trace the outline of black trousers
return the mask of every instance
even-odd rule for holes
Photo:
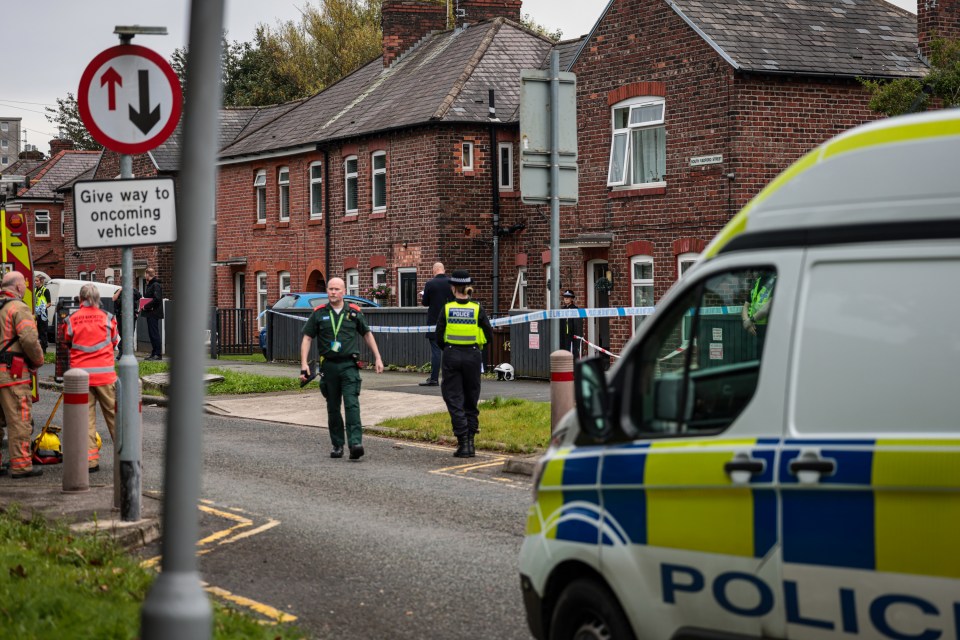
[[[162,356],[162,343],[160,329],[160,319],[152,316],[147,316],[148,333],[151,344],[151,356]]]
[[[479,432],[479,412],[478,405],[481,387],[482,351],[477,348],[448,347],[443,350],[441,392],[451,418],[453,432],[456,438]]]

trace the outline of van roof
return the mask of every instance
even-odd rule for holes
[[[704,260],[726,251],[789,245],[873,240],[960,236],[960,183],[956,169],[956,158],[960,134],[960,109],[950,109],[880,120],[851,129],[819,146],[785,170],[745,206],[714,239],[703,253]]]

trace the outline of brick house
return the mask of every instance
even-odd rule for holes
[[[518,274],[530,255],[540,255],[547,240],[549,219],[520,204],[517,165],[519,70],[542,66],[553,44],[519,26],[521,0],[460,0],[464,14],[455,30],[445,30],[446,9],[441,5],[410,0],[387,0],[383,6],[383,55],[308,100],[256,112],[219,155],[216,277],[218,306],[255,303],[259,312],[286,291],[323,290],[329,277],[344,277],[349,293],[362,295],[376,283],[392,287],[391,305],[419,306],[418,294],[438,259],[452,268],[468,268],[478,282],[477,295],[489,310],[494,308],[494,287],[498,287],[499,310],[508,308]],[[494,285],[493,246],[495,210],[499,218],[499,282]],[[489,91],[494,90],[496,118],[490,118]],[[502,168],[496,178],[491,168]]]
[[[818,0],[768,1],[745,4],[736,0],[611,0],[569,68],[578,77],[579,204],[574,208],[562,207],[561,278],[584,296],[585,306],[649,306],[658,301],[722,226],[780,171],[821,142],[846,129],[879,117],[868,109],[868,96],[856,78],[920,77],[927,69],[917,54],[917,18],[883,0],[851,0],[841,3]],[[588,322],[591,340],[618,351],[632,333],[635,322],[596,320]],[[596,281],[609,275],[614,287],[608,294],[597,290]],[[931,10],[921,1],[921,23]]]
[[[16,195],[8,198],[6,204],[7,210],[20,210],[27,219],[34,269],[45,272],[52,277],[64,277],[66,273],[64,269],[65,259],[64,233],[71,224],[66,224],[64,216],[64,198],[59,189],[65,183],[73,180],[93,168],[99,156],[99,152],[74,150],[70,142],[56,139],[51,142],[51,157],[30,172],[26,179],[29,184],[19,189]]]

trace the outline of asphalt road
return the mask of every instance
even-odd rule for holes
[[[529,638],[523,613],[516,562],[531,494],[529,477],[502,473],[503,457],[484,454],[466,462],[452,457],[452,448],[365,436],[366,456],[358,462],[330,459],[327,430],[207,415],[203,429],[204,470],[202,483],[200,565],[201,577],[227,599],[251,599],[253,609],[272,616],[284,611],[317,638]],[[161,492],[165,409],[144,406],[144,490]],[[145,559],[160,553],[158,544],[141,551]]]

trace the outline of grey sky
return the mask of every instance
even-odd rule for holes
[[[3,41],[7,72],[0,100],[0,116],[21,118],[28,142],[47,154],[50,140],[57,131],[44,117],[44,106],[56,107],[56,99],[66,97],[68,92],[76,95],[80,77],[86,65],[101,51],[119,43],[112,30],[117,25],[167,26],[169,36],[136,36],[134,43],[153,49],[168,59],[175,48],[185,45],[188,35],[189,0],[47,0],[38,2],[6,2],[3,13],[6,26]],[[562,30],[564,38],[572,38],[588,33],[609,0],[524,0],[521,11],[545,27]],[[257,23],[274,24],[278,21],[297,20],[300,8],[317,0],[226,0],[226,24],[229,40],[251,40]],[[893,0],[894,4],[916,12],[916,0]]]

